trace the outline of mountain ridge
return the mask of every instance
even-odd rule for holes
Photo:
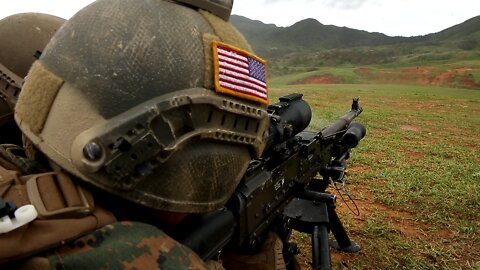
[[[480,46],[480,15],[436,33],[412,37],[390,36],[377,32],[371,32],[345,27],[340,27],[332,25],[325,25],[313,18],[309,18],[299,21],[292,25],[287,27],[279,27],[274,24],[266,24],[258,20],[252,20],[246,17],[232,14],[231,19],[232,24],[247,38],[256,52],[261,56],[268,58],[275,58],[289,53],[298,52],[309,52],[321,50],[336,49],[345,49],[365,46],[370,47],[401,44],[410,44],[414,43],[426,45],[443,45],[450,43],[454,46],[472,50]]]

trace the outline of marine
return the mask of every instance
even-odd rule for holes
[[[249,269],[281,269],[281,241],[273,234],[266,242],[261,254],[249,258],[230,254],[222,260],[204,262],[196,254],[163,232],[174,229],[176,225],[190,215],[198,215],[219,209],[225,204],[244,174],[251,159],[260,155],[265,147],[264,134],[268,126],[267,93],[260,95],[249,84],[233,87],[220,82],[224,75],[220,69],[218,48],[228,48],[233,54],[258,59],[258,65],[266,71],[265,63],[254,55],[249,43],[228,21],[234,1],[228,0],[176,1],[150,0],[98,0],[80,11],[47,37],[46,47],[41,46],[34,53],[39,59],[29,63],[28,75],[18,71],[15,76],[7,76],[5,91],[13,87],[21,94],[7,105],[15,111],[15,121],[22,133],[25,154],[3,155],[0,171],[0,266],[15,269],[219,269],[225,266]],[[34,164],[27,171],[19,160]],[[6,35],[0,35],[3,44]],[[2,66],[8,66],[2,57]]]
[[[0,143],[21,143],[21,133],[14,121],[13,116],[13,111],[25,78],[29,69],[54,34],[66,20],[52,15],[37,13],[21,13],[4,18],[0,22]]]

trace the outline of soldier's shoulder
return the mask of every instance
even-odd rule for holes
[[[55,255],[49,257],[50,263],[53,269],[164,269],[207,269],[204,263],[193,251],[177,242],[166,234],[161,230],[151,225],[142,223],[121,222],[109,225],[92,233],[63,246],[55,252]]]

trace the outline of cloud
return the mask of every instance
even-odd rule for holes
[[[356,9],[362,6],[371,0],[304,0],[305,4],[310,3],[320,4],[320,5],[324,7],[338,9],[342,9],[347,10]],[[298,0],[263,0],[262,2],[265,4],[287,3],[290,2],[298,3]]]
[[[266,4],[269,4],[283,2],[294,2],[294,0],[263,0],[262,2]]]
[[[0,11],[0,19],[8,16],[14,14],[26,12],[37,12],[49,14],[61,17],[67,19],[69,18],[79,10],[89,4],[95,0],[78,0],[74,1],[56,0],[15,0],[15,2],[11,1],[4,1],[7,2],[12,2],[1,6]]]
[[[323,4],[328,7],[334,8],[337,9],[342,9],[349,10],[356,9],[362,6],[371,0],[325,0]]]

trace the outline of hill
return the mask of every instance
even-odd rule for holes
[[[440,32],[423,36],[411,37],[393,37],[380,33],[375,33],[343,27],[339,27],[331,25],[325,25],[314,19],[307,19],[300,21],[289,27],[278,27],[272,24],[268,24],[236,15],[232,15],[231,21],[246,37],[250,42],[257,54],[268,59],[273,59],[290,53],[307,52],[315,52],[323,50],[340,49],[346,49],[358,47],[374,47],[390,45],[406,45],[414,43],[417,46],[444,46],[457,47],[461,49],[470,50],[477,49],[480,45],[480,16],[472,18],[463,23],[444,30]]]
[[[462,39],[470,37],[473,35],[478,35],[480,32],[480,16],[477,16],[466,21],[460,24],[456,25],[437,33],[431,34],[424,37],[430,40],[443,40]]]
[[[267,24],[244,17],[233,15],[230,21],[247,37],[256,53],[269,61],[269,78],[292,74],[299,82],[348,83],[375,83],[394,82],[430,84],[454,87],[480,89],[480,15],[461,23],[434,34],[412,37],[393,37],[378,33],[373,33],[349,28],[323,24],[314,19],[305,19],[289,27],[278,27],[272,24]],[[416,70],[427,70],[419,75]],[[312,74],[313,79],[307,77]]]

